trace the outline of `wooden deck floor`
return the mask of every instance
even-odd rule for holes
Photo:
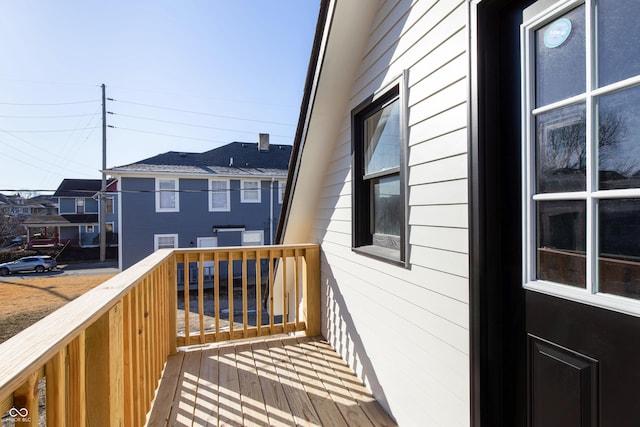
[[[215,426],[219,425],[246,426],[314,425],[323,426],[392,426],[396,425],[328,343],[318,338],[280,337],[185,351],[169,357],[148,421],[148,426]]]

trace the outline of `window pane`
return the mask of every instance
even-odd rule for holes
[[[537,192],[542,193],[576,191],[584,191],[586,187],[585,169],[586,163],[586,120],[584,103],[558,109],[536,116],[536,170]]]
[[[243,183],[243,200],[259,200],[259,183],[256,181],[248,181]]]
[[[598,101],[598,112],[599,140],[598,147],[599,169],[599,189],[640,188],[640,87],[634,87],[601,97]]]
[[[160,193],[160,208],[175,208],[175,193],[171,192],[164,192],[164,191]]]
[[[158,239],[158,249],[169,248],[174,248],[175,246],[175,238],[172,236],[164,236],[156,238]]]
[[[242,235],[242,244],[245,245],[262,245],[262,232],[258,231],[245,231]]]
[[[599,274],[600,278],[599,291],[602,292],[640,299],[640,199],[623,199],[619,200],[599,200]]]
[[[602,86],[640,74],[640,45],[638,41],[640,37],[640,2],[636,0],[599,0],[598,5],[597,32],[598,54],[598,75],[599,85]]]
[[[211,204],[213,209],[223,209],[227,208],[227,182],[223,181],[211,181]]]
[[[585,36],[585,7],[582,5],[570,11],[558,19],[535,31],[536,102],[536,106],[541,106],[585,92],[586,71]]]
[[[553,201],[551,202],[538,202],[537,207],[537,278],[578,287],[586,288],[586,260],[585,256],[586,244],[586,203],[582,201]]]
[[[393,176],[372,180],[373,190],[373,235],[379,235],[400,236],[402,220],[401,216],[400,185],[400,178],[398,174]]]
[[[365,169],[365,174],[370,174],[399,166],[400,156],[400,116],[399,101],[397,100],[367,118],[364,123],[365,137],[365,151],[364,155]]]

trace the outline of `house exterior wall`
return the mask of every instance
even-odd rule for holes
[[[230,179],[230,211],[216,212],[209,212],[209,179],[179,178],[179,212],[156,212],[155,189],[155,178],[122,177],[120,181],[121,187],[121,216],[120,221],[121,269],[128,268],[154,251],[154,235],[163,234],[177,234],[179,247],[197,246],[197,239],[204,237],[218,237],[218,246],[241,245],[240,233],[218,231],[214,232],[213,228],[231,225],[243,227],[247,230],[260,230],[264,232],[264,243],[269,245],[271,232],[275,230],[282,205],[278,202],[277,181],[273,181],[273,191],[271,192],[272,180],[261,180],[261,203],[240,203],[240,179]],[[270,228],[270,202],[274,203]]]
[[[467,2],[459,0],[381,1],[352,88],[351,97],[325,174],[311,240],[322,244],[321,280],[322,286],[323,334],[365,382],[400,425],[465,426],[469,424],[469,365],[467,131],[468,56],[467,51]],[[408,73],[409,138],[408,143],[408,176],[409,268],[403,268],[352,252],[351,110],[407,69]]]

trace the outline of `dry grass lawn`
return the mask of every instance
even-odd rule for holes
[[[0,279],[0,299],[2,303],[0,307],[0,343],[8,339],[58,308],[62,306],[113,276],[107,275],[65,276],[43,277],[36,274],[24,274],[26,275],[6,276]]]

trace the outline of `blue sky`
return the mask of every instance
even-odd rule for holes
[[[317,17],[319,0],[193,0],[185,1],[131,0],[97,1],[0,0],[0,151],[3,159],[0,168],[0,192],[11,193],[18,190],[55,190],[63,178],[99,178],[102,163],[101,84],[106,86],[108,112],[107,123],[113,127],[107,130],[107,167],[124,165],[167,151],[201,152],[235,141],[256,142],[258,133],[270,133],[271,143],[292,145]]]

